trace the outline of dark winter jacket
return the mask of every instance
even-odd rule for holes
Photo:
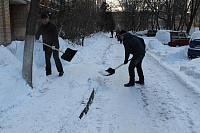
[[[42,36],[43,42],[51,46],[55,46],[58,50],[59,48],[58,33],[57,29],[55,24],[54,24],[49,21],[46,25],[44,24],[41,25],[36,33],[36,40],[38,40],[40,36],[41,34]],[[49,49],[47,46],[43,45],[43,50]]]
[[[142,43],[138,37],[134,35],[133,35],[130,33],[125,33],[124,36],[123,40],[123,44],[125,49],[125,60],[127,61],[131,53],[134,57],[135,54],[135,56],[140,55],[145,55],[145,43]]]
[[[138,38],[141,42],[143,45],[145,49],[146,47],[146,46],[143,38],[139,37]]]

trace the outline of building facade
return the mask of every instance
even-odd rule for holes
[[[27,19],[30,7],[30,4],[31,0],[1,0],[0,3],[0,45],[6,45],[11,43],[11,41],[18,40],[23,40],[25,39],[25,35]],[[54,0],[53,2],[50,0],[41,0],[40,9],[50,11],[48,10],[53,10],[53,8],[51,8],[51,3],[55,3],[59,4],[57,1],[59,0]],[[57,9],[56,11],[58,11]]]
[[[9,4],[9,0],[3,0],[3,1],[1,0],[0,3],[0,45],[3,44],[10,43],[11,41],[11,34],[10,19]]]
[[[24,39],[26,26],[26,21],[28,14],[30,1],[26,0],[1,0],[0,3],[0,30],[0,45],[5,45],[10,44],[12,40],[16,40],[16,39],[20,40]]]
[[[0,3],[0,45],[6,45],[11,43],[11,41],[18,40],[24,40],[25,38],[26,25],[27,21],[28,13],[30,8],[30,4],[31,0],[1,0]],[[60,1],[62,0],[40,0],[40,11],[38,12],[57,12],[59,11]],[[95,5],[100,6],[102,2],[104,2],[107,0],[92,0],[97,4]],[[72,0],[64,0],[67,1],[74,1]]]

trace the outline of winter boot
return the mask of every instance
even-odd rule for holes
[[[135,84],[135,78],[134,77],[130,77],[130,79],[128,83],[123,85],[125,86],[123,87],[128,87],[136,85]]]
[[[64,72],[60,72],[59,75],[60,77],[63,76]]]
[[[136,85],[135,84],[135,80],[131,79],[130,80],[127,84],[124,84],[124,87],[128,87]]]
[[[130,87],[135,85],[135,83],[134,82],[130,82],[126,84],[124,84],[124,87]]]
[[[52,74],[51,72],[46,72],[46,76],[48,76]]]
[[[143,85],[144,83],[144,81],[142,81],[138,80],[140,81],[135,81],[135,83]]]

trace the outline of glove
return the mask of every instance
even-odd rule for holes
[[[35,42],[40,43],[42,42],[39,40],[35,40]]]
[[[56,50],[55,46],[51,46],[52,49],[55,50]]]
[[[128,60],[124,60],[124,64],[127,64],[128,62]]]

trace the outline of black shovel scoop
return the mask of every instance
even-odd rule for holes
[[[107,70],[101,71],[99,73],[104,76],[109,76],[114,74],[116,69],[117,69],[123,65],[125,65],[123,64],[125,63],[121,64],[115,68],[114,69],[112,68],[108,68]],[[132,59],[127,60],[130,61]]]
[[[56,48],[54,48],[51,46],[45,43],[41,42],[43,44],[46,46],[50,47],[51,49],[56,50],[64,54],[61,56],[62,59],[67,61],[70,62],[74,56],[76,54],[77,50],[73,50],[69,48],[67,48],[65,52],[62,51]]]

